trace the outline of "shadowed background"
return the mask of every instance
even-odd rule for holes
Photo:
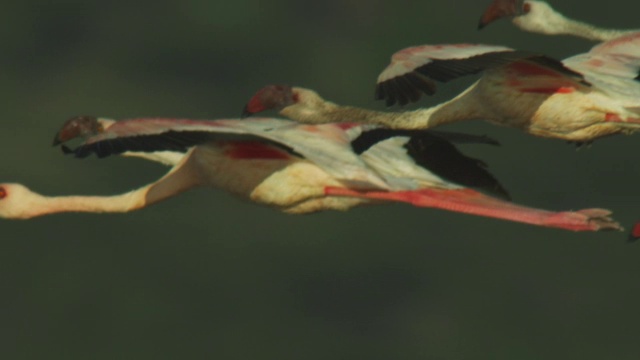
[[[302,216],[287,215],[235,199],[220,191],[200,189],[135,213],[120,215],[62,214],[25,221],[0,221],[0,356],[5,359],[172,359],[181,358],[264,359],[638,359],[640,313],[640,245],[625,243],[626,233],[574,233],[403,205],[392,205]],[[269,83],[286,83],[317,89],[327,100],[384,110],[384,103],[372,101],[375,80],[393,52],[410,45],[465,42],[498,44],[542,52],[561,58],[586,50],[593,44],[579,39],[526,34],[505,20],[477,33],[476,22],[490,0],[374,1],[335,0],[308,2],[277,0],[141,2],[30,1],[4,4],[0,32],[0,91],[2,98],[0,181],[20,182],[46,195],[120,193],[154,180],[168,169],[142,160],[118,158],[75,160],[50,146],[54,133],[68,117],[84,114],[121,118],[148,116],[200,118],[236,118],[254,91]],[[637,155],[639,135],[610,137],[578,151],[562,141],[541,139],[478,121],[447,126],[453,130],[490,135],[503,143],[501,148],[469,145],[461,147],[465,153],[483,159],[518,203],[556,210],[602,207],[613,210],[616,218],[628,227],[640,216]],[[552,4],[567,15],[607,27],[638,28],[639,3],[611,0],[606,8],[597,2],[565,1]],[[473,79],[463,79],[441,87],[437,96],[420,100],[418,107],[442,102],[468,86]]]

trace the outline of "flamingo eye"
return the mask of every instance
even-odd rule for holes
[[[6,189],[4,187],[0,187],[0,200],[6,198],[7,194],[8,196]]]
[[[523,5],[523,11],[525,14],[530,12],[531,10],[531,4],[527,2],[526,1]]]

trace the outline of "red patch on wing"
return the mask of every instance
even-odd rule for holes
[[[605,116],[605,121],[608,122],[623,122],[622,118],[619,115],[611,113],[607,113]]]
[[[604,61],[596,58],[597,59],[592,59],[588,61],[587,62],[588,65],[595,67],[601,67],[605,65],[606,65]]]
[[[561,87],[556,90],[556,93],[567,94],[571,93],[575,91],[575,88],[571,87]]]
[[[283,150],[274,147],[267,144],[256,141],[252,142],[245,142],[229,143],[227,148],[225,150],[225,155],[233,159],[261,159],[284,160],[291,158],[289,154]]]
[[[552,94],[568,94],[574,92],[575,89],[572,87],[541,87],[537,88],[524,88],[520,89],[521,92],[528,93]]]
[[[343,130],[348,130],[354,127],[356,127],[360,125],[361,124],[355,123],[344,122],[342,123],[337,123],[334,125]]]
[[[318,133],[322,130],[316,125],[303,125],[298,129],[313,133]]]
[[[619,115],[612,113],[607,113],[605,116],[605,121],[608,122],[619,122],[636,123],[640,123],[640,118],[634,118],[630,117],[625,119],[621,118]]]
[[[517,73],[521,76],[541,76],[560,77],[564,76],[555,71],[540,65],[524,61],[519,61],[513,63],[509,65],[509,69]]]

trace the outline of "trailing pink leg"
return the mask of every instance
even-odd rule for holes
[[[488,196],[471,189],[458,189],[454,190],[438,189],[425,189],[410,191],[387,192],[383,191],[360,191],[337,187],[326,187],[325,195],[357,197],[379,200],[393,201],[410,203],[415,206],[437,208],[450,211],[490,217],[548,227],[553,227],[576,231],[623,230],[619,224],[609,217],[610,211],[603,209],[586,209],[569,212],[555,212],[523,206]],[[640,235],[640,226],[637,233]]]

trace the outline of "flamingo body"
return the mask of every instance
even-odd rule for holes
[[[598,106],[615,104],[618,108],[605,113],[605,121],[625,125],[631,122],[640,123],[640,88],[639,84],[640,78],[640,29],[627,30],[619,29],[608,29],[567,18],[545,2],[528,0],[494,0],[482,16],[479,23],[479,29],[503,17],[512,17],[512,22],[522,30],[548,35],[568,35],[605,43],[597,45],[587,53],[574,56],[563,61],[566,66],[580,72],[601,94],[596,98]],[[630,234],[630,240],[640,239],[640,222],[636,222]]]

